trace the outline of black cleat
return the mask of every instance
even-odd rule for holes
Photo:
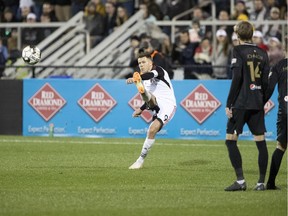
[[[257,184],[254,189],[256,191],[264,191],[265,189],[264,183],[262,183],[259,185]]]
[[[244,184],[239,184],[236,180],[233,184],[226,188],[225,187],[225,191],[245,191],[246,189],[246,182],[242,183]]]
[[[281,189],[274,184],[268,182],[266,185],[266,190],[279,190]]]

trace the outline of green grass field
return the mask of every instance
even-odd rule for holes
[[[235,175],[230,163],[224,141],[166,140],[161,139],[157,140],[145,162],[144,168],[140,170],[129,170],[128,167],[138,158],[142,145],[143,139],[46,138],[42,137],[28,137],[0,136],[0,215],[25,215],[29,216],[56,215],[96,215],[151,216],[155,215],[166,216],[183,215],[204,216],[261,216],[287,216],[287,153],[285,153],[276,183],[282,189],[275,191],[252,191],[258,179],[257,150],[254,142],[240,140],[239,144],[242,155],[244,172],[248,186],[248,190],[244,192],[225,192],[224,188],[232,183],[235,179]],[[275,147],[275,142],[268,142],[269,154],[269,167],[272,153]]]

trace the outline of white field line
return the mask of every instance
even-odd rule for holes
[[[138,142],[124,142],[111,141],[107,142],[103,140],[104,141],[98,141],[88,140],[87,138],[87,141],[73,140],[67,141],[69,140],[55,140],[51,139],[47,140],[35,139],[0,139],[0,143],[39,143],[60,144],[87,144],[108,145],[110,144],[115,145],[142,145],[144,141],[143,139],[143,142],[136,141]],[[197,143],[198,144],[193,143],[165,142],[164,142],[160,140],[156,140],[155,144],[161,146],[178,146],[199,147],[225,147],[226,149],[225,142],[224,140],[222,144],[217,144]],[[243,143],[243,141],[240,141],[242,147],[243,146],[251,146],[255,147],[255,145],[247,144]],[[210,141],[209,139],[209,142],[213,142],[212,140]]]

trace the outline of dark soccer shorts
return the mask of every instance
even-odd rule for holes
[[[234,134],[236,133],[238,135],[242,133],[244,125],[247,123],[249,129],[253,135],[263,135],[266,131],[264,119],[264,110],[253,110],[235,109],[236,108],[232,109],[232,118],[228,119],[227,127],[226,132],[228,134]]]
[[[281,143],[283,145],[281,146],[286,146],[287,148],[287,116],[286,114],[281,112],[282,111],[279,111],[277,117],[277,141]]]

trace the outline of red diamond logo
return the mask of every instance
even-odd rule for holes
[[[144,102],[143,101],[140,94],[138,93],[127,103],[133,108],[131,109],[135,110],[143,105]],[[148,111],[146,110],[144,110],[141,115],[141,116],[147,123],[151,122],[152,118],[152,114]]]
[[[275,105],[273,101],[271,99],[268,101],[267,102],[264,106],[264,108],[265,114],[266,114],[273,109]]]
[[[52,86],[48,83],[46,83],[43,87],[36,92],[29,100],[28,102],[45,121],[49,121],[66,103],[66,99],[65,101]]]
[[[202,124],[213,112],[219,108],[221,104],[219,100],[213,96],[213,94],[206,89],[202,84],[200,84],[184,99],[180,103],[183,108],[200,124]]]
[[[116,104],[116,102],[113,97],[109,94],[98,84],[96,84],[80,99],[78,100],[78,104],[82,107],[84,111],[86,111],[89,116],[97,122],[99,122]]]

